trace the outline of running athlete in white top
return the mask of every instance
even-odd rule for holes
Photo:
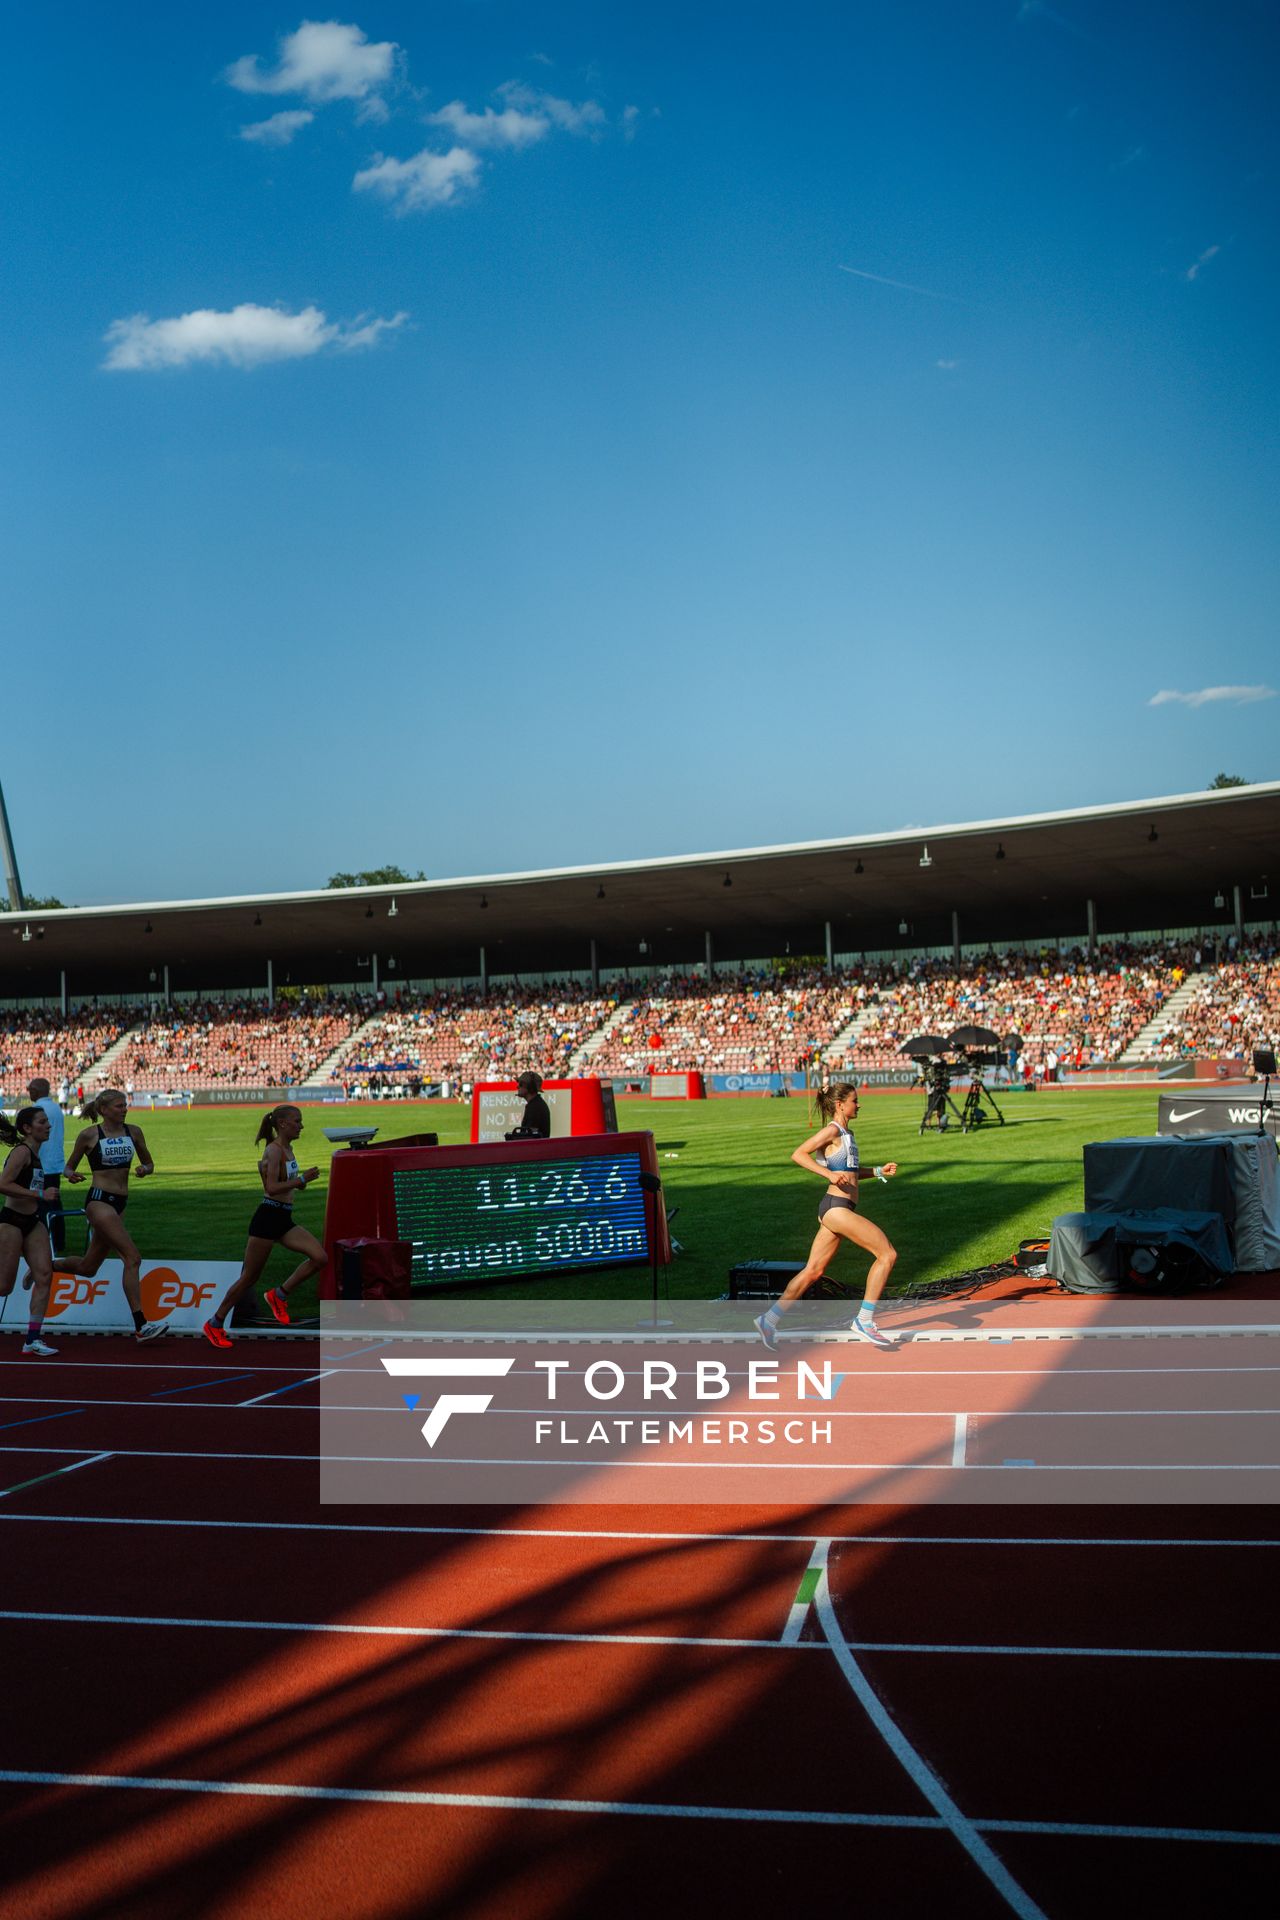
[[[822,1277],[843,1240],[848,1240],[874,1255],[860,1310],[849,1331],[857,1338],[880,1348],[891,1348],[894,1342],[875,1325],[875,1307],[896,1261],[897,1252],[881,1228],[858,1214],[860,1167],[858,1148],[849,1126],[858,1113],[858,1090],[853,1084],[843,1083],[819,1092],[816,1105],[825,1124],[791,1154],[792,1162],[828,1182],[818,1209],[819,1226],[805,1266],[791,1281],[777,1302],[754,1322],[766,1347],[776,1349],[781,1315]],[[897,1174],[898,1164],[892,1161],[874,1167],[875,1178],[886,1180]]]

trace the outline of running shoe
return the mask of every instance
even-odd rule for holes
[[[144,1321],[144,1323],[137,1329],[135,1338],[139,1341],[149,1341],[165,1334],[168,1330],[166,1322],[160,1320]]]
[[[270,1289],[263,1296],[265,1303],[278,1323],[285,1325],[290,1324],[290,1315],[284,1294],[279,1289]]]
[[[212,1320],[203,1323],[202,1332],[205,1338],[217,1348],[230,1349],[234,1343],[221,1326]]]
[[[49,1357],[55,1355],[59,1350],[39,1337],[26,1341],[21,1350],[22,1354],[40,1357]]]
[[[754,1319],[753,1323],[764,1345],[771,1351],[778,1351],[778,1342],[776,1330],[768,1322],[766,1317],[762,1315]]]
[[[849,1327],[852,1336],[882,1350],[892,1350],[895,1346],[895,1341],[884,1333],[872,1322],[868,1323],[855,1318]]]

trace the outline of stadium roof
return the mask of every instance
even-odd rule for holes
[[[490,973],[583,971],[594,939],[601,967],[699,961],[710,931],[717,959],[823,952],[828,921],[836,953],[949,945],[955,911],[965,943],[1084,933],[1088,899],[1095,903],[1099,936],[1179,926],[1231,928],[1236,885],[1246,922],[1276,917],[1267,875],[1280,847],[1280,782],[1101,806],[786,845],[518,873],[475,875],[400,885],[0,914],[0,998],[55,998],[63,970],[74,996],[144,991],[167,965],[173,990],[260,985],[271,959],[277,983],[367,980],[373,952],[385,979],[476,975],[483,945]]]

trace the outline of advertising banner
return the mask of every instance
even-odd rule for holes
[[[1238,1132],[1258,1134],[1263,1128],[1260,1092],[1256,1087],[1224,1091],[1194,1087],[1185,1093],[1159,1096],[1158,1130],[1163,1135],[1194,1135]],[[1268,1106],[1264,1129],[1276,1139],[1278,1119],[1276,1108]]]
[[[196,1333],[240,1272],[239,1262],[204,1262],[179,1260],[170,1262],[144,1262],[141,1277],[142,1309],[147,1319],[163,1321],[170,1332]],[[121,1262],[109,1259],[92,1278],[55,1272],[45,1322],[47,1332],[133,1332],[133,1324],[123,1291]],[[24,1328],[31,1296],[19,1281],[9,1295],[0,1300],[0,1332]]]

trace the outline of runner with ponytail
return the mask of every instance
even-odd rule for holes
[[[149,1341],[168,1331],[164,1320],[147,1321],[141,1304],[141,1255],[123,1219],[128,1202],[131,1172],[141,1179],[154,1173],[154,1164],[141,1129],[126,1122],[127,1096],[118,1089],[104,1089],[82,1107],[82,1117],[91,1123],[78,1134],[63,1176],[67,1181],[78,1185],[87,1177],[76,1169],[85,1158],[94,1178],[84,1206],[90,1238],[85,1254],[76,1258],[59,1257],[58,1270],[87,1278],[96,1274],[107,1255],[119,1256],[123,1265],[123,1288],[138,1341]]]
[[[850,1329],[853,1336],[881,1349],[893,1348],[894,1342],[875,1326],[875,1308],[896,1261],[896,1250],[881,1228],[859,1215],[860,1158],[850,1126],[858,1111],[858,1089],[851,1083],[842,1083],[818,1092],[816,1105],[824,1126],[791,1153],[793,1163],[825,1180],[828,1188],[818,1204],[818,1230],[804,1268],[793,1278],[775,1304],[753,1322],[766,1346],[775,1351],[781,1320],[790,1306],[821,1278],[845,1240],[873,1254],[862,1305]],[[898,1172],[897,1162],[887,1162],[872,1169],[877,1179],[886,1180]]]
[[[300,1263],[278,1288],[269,1290],[263,1297],[277,1322],[289,1324],[288,1295],[303,1281],[323,1271],[328,1261],[323,1246],[308,1229],[294,1222],[292,1209],[295,1195],[318,1177],[319,1167],[301,1170],[292,1148],[303,1130],[303,1117],[297,1106],[283,1105],[272,1110],[261,1121],[254,1143],[267,1143],[258,1167],[265,1195],[252,1217],[241,1271],[210,1320],[204,1323],[203,1334],[213,1345],[224,1348],[233,1345],[224,1325],[238,1302],[258,1280],[276,1243],[303,1256]]]
[[[22,1354],[47,1358],[58,1351],[41,1337],[52,1277],[52,1245],[40,1213],[41,1204],[56,1204],[56,1191],[41,1168],[40,1148],[51,1132],[48,1117],[38,1105],[19,1109],[12,1124],[0,1113],[0,1142],[9,1149],[0,1174],[0,1299],[11,1293],[21,1259],[25,1258],[29,1270],[25,1284],[33,1289]]]

